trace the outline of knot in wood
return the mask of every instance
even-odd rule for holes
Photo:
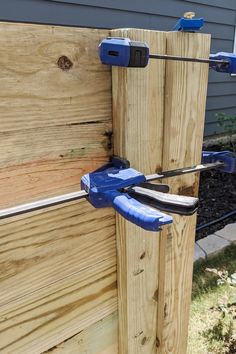
[[[72,61],[66,56],[63,56],[59,57],[59,58],[57,62],[58,67],[64,71],[66,71],[70,70],[73,65]]]

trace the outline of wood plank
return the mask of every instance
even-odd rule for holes
[[[43,161],[47,160],[54,161],[67,160],[72,160],[84,158],[91,159],[97,157],[107,157],[109,148],[107,147],[108,142],[106,132],[111,129],[111,124],[106,124],[102,123],[98,124],[86,124],[73,126],[56,127],[56,126],[49,129],[46,127],[23,131],[19,131],[0,134],[1,146],[2,154],[0,160],[0,167],[6,167],[14,165],[18,165],[34,161]]]
[[[53,210],[38,211],[35,215],[15,217],[13,223],[8,220],[2,221],[0,232],[1,251],[0,256],[0,300],[0,351],[6,353],[40,353],[72,336],[115,311],[117,306],[116,273],[116,257],[114,211],[107,209],[94,210],[92,206],[85,200],[59,208],[55,206]]]
[[[118,354],[118,320],[117,311],[97,323],[84,330],[75,336],[60,344],[46,352],[43,354],[73,354],[77,353],[82,354]]]
[[[75,123],[111,120],[111,79],[109,66],[102,65],[97,54],[98,43],[108,35],[108,30],[102,30],[40,25],[4,23],[0,22],[0,64],[1,68],[0,77],[1,82],[0,93],[0,103],[1,131],[22,130],[39,127],[60,126]],[[61,57],[68,57],[64,61],[58,62]]]
[[[109,67],[101,64],[97,54],[98,43],[109,34],[107,30],[85,29],[27,24],[5,23],[0,22],[0,63],[1,67],[0,78],[1,82],[0,93],[0,121],[1,125],[0,140],[1,157],[0,162],[0,188],[3,192],[0,204],[0,208],[44,197],[78,189],[81,175],[98,167],[106,161],[111,153],[111,76]]]
[[[160,271],[158,299],[158,328],[157,332],[158,354],[169,353],[182,354],[186,353],[189,312],[191,297],[193,257],[195,235],[196,215],[190,217],[174,216],[174,223],[162,232],[160,246],[159,267]],[[201,156],[204,122],[208,75],[208,65],[203,65],[198,63],[168,62],[166,66],[165,101],[164,141],[163,150],[163,170],[173,169],[200,163]],[[201,34],[170,32],[167,36],[167,54],[208,58],[210,49],[210,36]],[[173,193],[188,195],[198,195],[198,175],[191,174],[168,180]]]
[[[32,162],[12,166],[0,169],[0,186],[1,194],[0,205],[2,208],[9,206],[34,200],[51,195],[57,195],[68,192],[78,190],[80,187],[80,180],[82,175],[89,171],[97,169],[107,161],[107,157],[99,157],[91,159],[86,159],[86,157],[82,159],[63,159],[56,161],[52,160]]]
[[[73,126],[43,128],[5,133],[0,134],[0,145],[2,152],[0,160],[0,187],[2,191],[0,206],[4,207],[25,202],[39,198],[80,189],[80,180],[83,174],[96,169],[106,162],[111,152],[110,139],[106,132],[111,131],[111,124],[104,123]],[[16,189],[12,189],[13,184]]]
[[[0,159],[0,180],[1,198],[0,207],[8,206],[42,197],[79,189],[81,175],[99,167],[106,161],[112,152],[111,137],[111,77],[109,67],[101,64],[97,54],[97,48],[101,39],[107,36],[108,30],[79,29],[62,27],[0,23],[1,64],[0,113],[1,130],[0,135],[0,145],[2,152]],[[86,200],[1,221],[0,230],[0,352],[9,353],[36,354],[46,350],[74,335],[117,310],[115,219],[113,211],[109,209],[95,210]]]
[[[112,71],[113,109],[114,153],[130,160],[132,167],[136,168],[144,173],[152,173],[161,165],[162,159],[164,83],[165,61],[153,61],[144,69],[132,69],[114,67]],[[157,309],[156,294],[158,283],[158,261],[159,237],[157,233],[147,232],[126,221],[117,215],[116,233],[117,231],[119,308],[119,349],[122,354],[156,353],[156,313]],[[147,42],[151,51],[165,54],[165,33],[146,30],[128,29],[126,30],[112,30],[112,36],[120,36]]]

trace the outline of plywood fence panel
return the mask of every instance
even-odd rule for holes
[[[175,221],[161,233],[159,263],[160,271],[158,301],[158,328],[157,332],[158,354],[185,354],[187,349],[187,337],[192,286],[193,254],[194,250],[196,219],[196,214],[188,217],[173,215]],[[208,76],[209,66],[206,64],[179,62],[166,62],[164,137],[163,148],[163,170],[168,170],[190,166],[200,163],[201,157]],[[171,32],[167,34],[167,54],[191,57],[209,58],[210,42],[210,36],[206,34]],[[189,174],[181,177],[172,178],[166,181],[170,185],[172,193],[197,196],[199,176],[195,174]]]

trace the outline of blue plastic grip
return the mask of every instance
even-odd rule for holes
[[[172,223],[173,219],[172,217],[163,213],[159,211],[142,204],[136,200],[125,193],[120,193],[117,191],[108,192],[107,195],[116,211],[120,214],[126,219],[140,227],[146,230],[151,231],[160,231],[161,226]]]
[[[227,173],[236,173],[236,155],[233,153],[229,151],[214,152],[212,151],[202,151],[202,163],[213,163],[219,161],[224,163],[224,166],[219,168],[221,169],[220,170]]]
[[[100,59],[103,64],[117,66],[127,67],[129,66],[130,56],[130,39],[126,38],[116,38],[108,37],[101,42],[99,46],[99,53]]]
[[[223,60],[228,61],[228,64],[214,63],[210,63],[210,68],[214,69],[215,71],[220,72],[232,74],[236,74],[236,54],[232,53],[222,52],[221,52],[214,54],[210,54],[210,59],[213,60]]]
[[[179,19],[174,28],[173,31],[181,31],[192,32],[200,30],[203,27],[204,23],[204,19],[202,18],[194,18],[190,19],[182,17],[182,18]]]

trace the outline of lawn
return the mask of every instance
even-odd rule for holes
[[[193,288],[190,322],[188,348],[188,354],[231,354],[236,353],[236,284],[236,278],[230,276],[236,272],[236,246],[231,246],[218,256],[202,262],[198,262],[194,267]],[[212,271],[206,271],[206,268],[210,269]]]

